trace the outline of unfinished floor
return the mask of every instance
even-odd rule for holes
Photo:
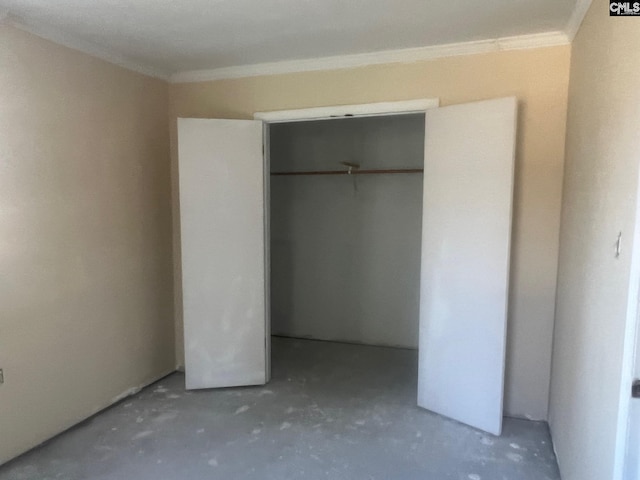
[[[268,386],[185,392],[183,374],[174,374],[50,441],[0,469],[0,480],[47,479],[84,480],[119,480],[286,479],[291,478],[360,480],[358,479],[557,480],[559,476],[546,424],[505,418],[503,435],[497,438],[420,409],[416,407],[416,375],[417,355],[416,351],[303,340],[273,338],[273,377]]]

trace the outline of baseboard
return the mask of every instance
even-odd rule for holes
[[[272,334],[271,336],[276,338],[280,338],[301,340],[321,342],[339,343],[343,344],[363,346],[374,347],[391,348],[409,350],[417,350],[417,347],[403,345],[379,343],[368,343],[350,340],[332,339],[327,339],[321,338],[300,336],[288,335],[277,333],[279,334]]]
[[[142,384],[135,387],[130,388],[113,398],[106,406],[101,408],[97,411],[90,415],[87,419],[111,407],[125,399],[134,395],[138,393],[143,389],[155,383],[176,372],[175,368],[170,370],[166,371],[158,376],[154,376],[151,380],[147,381]]]
[[[503,416],[504,418],[508,418],[516,420],[521,420],[530,422],[543,423],[547,423],[548,425],[548,420],[544,419],[537,419],[530,416],[517,414],[506,414],[506,412]]]

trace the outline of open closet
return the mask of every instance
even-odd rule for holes
[[[257,114],[254,120],[178,119],[180,208],[186,373],[187,388],[209,388],[266,384],[271,374],[271,335],[339,342],[420,349],[417,376],[418,405],[498,435],[501,431],[516,123],[516,100],[509,98],[439,108],[429,101],[419,108],[405,104],[341,107]]]
[[[419,304],[424,138],[424,114],[347,118],[275,124],[269,128],[270,144],[271,329],[273,335],[368,344],[417,348]]]

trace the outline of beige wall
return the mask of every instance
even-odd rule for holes
[[[629,47],[640,45],[640,25],[637,18],[609,18],[607,0],[595,0],[573,44],[567,139],[567,156],[563,208],[558,295],[550,411],[551,427],[564,480],[609,480],[613,478],[619,396],[621,385],[622,358],[630,272],[631,252],[640,159],[640,49]],[[614,248],[619,231],[623,233],[622,253],[619,259],[614,259]]]
[[[170,184],[167,112],[168,84],[122,69],[7,26],[0,26],[0,357],[0,368],[4,368],[5,382],[0,388],[0,464],[111,403],[115,396],[173,370],[174,352],[171,255]]]
[[[175,85],[171,86],[172,148],[175,200],[177,196],[175,116],[197,117],[250,118],[254,112],[331,105],[439,97],[443,105],[514,95],[520,99],[519,137],[517,155],[513,256],[506,397],[507,413],[541,419],[547,416],[548,394],[555,296],[567,95],[570,53],[570,46],[456,57],[409,64],[380,65],[357,69],[293,74]],[[176,305],[180,313],[179,240],[178,215],[175,215]],[[176,327],[178,362],[182,362],[182,322],[178,316]]]

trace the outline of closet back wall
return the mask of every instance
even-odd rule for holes
[[[403,174],[271,176],[271,243],[272,333],[279,335],[417,348],[422,192],[422,173]],[[270,127],[271,172],[347,170],[341,162],[359,164],[361,170],[384,169],[423,168],[424,114],[276,124]]]

